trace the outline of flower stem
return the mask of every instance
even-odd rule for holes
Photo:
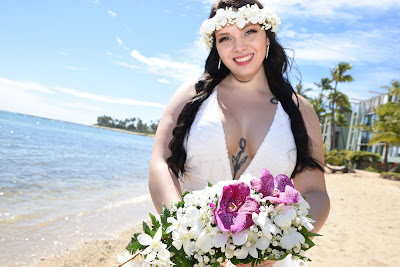
[[[139,254],[139,253],[143,251],[142,249],[141,251],[137,252],[132,258],[126,261],[117,267],[121,267],[127,263],[135,259]]]

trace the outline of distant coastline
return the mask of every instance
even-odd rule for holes
[[[156,135],[152,133],[143,133],[132,131],[130,131],[122,129],[110,127],[95,125],[89,125],[90,127],[101,128],[103,129],[115,131],[127,133],[137,135],[145,136],[149,137],[153,137]]]

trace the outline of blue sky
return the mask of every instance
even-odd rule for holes
[[[157,121],[161,116],[164,108],[175,91],[183,82],[195,80],[202,72],[207,52],[200,42],[199,26],[208,16],[213,1],[205,0],[158,1],[136,0],[91,0],[37,1],[0,1],[0,109],[15,112],[86,124],[95,124],[98,116],[107,115],[120,119],[139,117],[146,122]],[[400,0],[335,0],[271,0],[260,2],[270,5],[281,18],[282,24],[278,31],[278,38],[290,57],[294,55],[296,69],[292,70],[292,85],[296,84],[300,78],[306,88],[316,88],[314,83],[330,75],[330,71],[339,61],[347,61],[354,67],[349,73],[355,78],[353,83],[339,85],[339,90],[356,99],[364,99],[376,95],[368,91],[385,92],[380,86],[390,84],[391,79],[400,79]]]

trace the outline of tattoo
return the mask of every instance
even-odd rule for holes
[[[246,156],[241,159],[240,158],[242,154],[245,150],[246,146],[246,139],[242,138],[241,137],[239,144],[240,149],[241,149],[236,156],[232,155],[232,162],[234,174],[233,175],[233,179],[237,178],[236,177],[236,175],[239,169],[241,168],[248,158],[248,156]]]
[[[277,105],[278,103],[278,102],[277,98],[273,97],[270,99],[270,103],[273,104]]]

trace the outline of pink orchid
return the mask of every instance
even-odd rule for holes
[[[271,202],[281,204],[291,204],[299,202],[300,200],[299,192],[295,189],[293,184],[290,178],[283,174],[279,174],[274,178],[272,174],[266,169],[263,169],[261,173],[261,179],[253,179],[250,181],[252,188],[253,188],[262,194],[265,199]]]
[[[214,204],[209,204],[214,209],[214,213],[215,221],[218,226],[222,231],[226,232],[231,231],[232,233],[236,233],[245,229],[247,229],[254,224],[252,219],[252,215],[255,211],[258,215],[260,206],[256,200],[250,197],[250,187],[246,184],[242,182],[222,187],[223,191],[219,199],[217,209]]]

